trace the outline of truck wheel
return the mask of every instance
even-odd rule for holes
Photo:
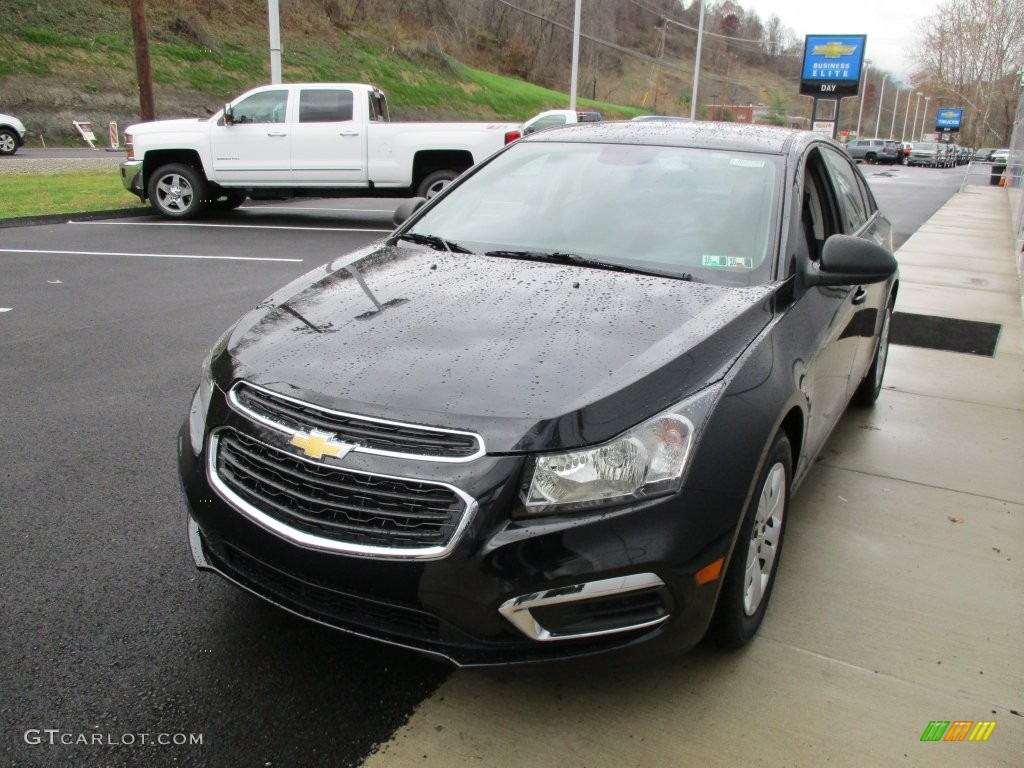
[[[876,156],[872,153],[868,153],[865,157],[866,163],[870,164],[874,164],[876,160]]]
[[[190,166],[176,163],[160,167],[151,177],[148,186],[148,196],[153,207],[163,217],[173,219],[191,219],[197,217],[202,210],[207,184],[202,174]]]
[[[0,155],[12,155],[17,151],[19,144],[17,136],[9,130],[5,129],[0,129]]]
[[[460,173],[452,170],[439,170],[428,175],[420,182],[416,195],[427,199],[431,198],[440,192],[452,182]]]

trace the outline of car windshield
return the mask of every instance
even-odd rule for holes
[[[913,148],[923,150],[934,150],[936,147],[935,143],[919,142],[913,144]]]
[[[725,285],[753,285],[770,280],[771,255],[775,246],[782,157],[741,152],[672,147],[547,141],[515,144],[451,191],[409,231],[412,235],[429,236],[478,254],[603,265]]]

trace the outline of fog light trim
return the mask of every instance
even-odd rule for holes
[[[499,612],[522,633],[532,640],[544,642],[590,638],[654,627],[664,622],[670,617],[668,613],[653,620],[580,633],[560,634],[548,630],[537,621],[531,610],[542,606],[604,598],[618,594],[665,587],[664,582],[654,573],[641,573],[555,588],[520,596],[506,601],[499,608]]]

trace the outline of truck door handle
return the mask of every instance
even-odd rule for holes
[[[359,132],[357,131],[345,130],[347,131],[341,131],[338,135],[352,137],[359,136]]]
[[[287,132],[268,132],[267,136],[272,137],[283,137],[287,136]]]
[[[852,305],[859,305],[864,303],[868,295],[866,289],[859,285],[853,296],[852,301]]]

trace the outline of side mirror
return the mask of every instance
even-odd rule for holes
[[[844,286],[882,282],[891,277],[897,270],[897,263],[895,257],[883,247],[872,241],[848,235],[833,235],[825,241],[819,263],[815,264],[809,260],[804,261],[801,271],[804,286]]]
[[[396,227],[402,224],[408,219],[421,207],[427,202],[426,198],[420,197],[415,197],[403,201],[396,209],[393,216],[393,222]]]
[[[231,103],[225,103],[223,113],[223,119],[225,125],[234,125],[234,118]]]

